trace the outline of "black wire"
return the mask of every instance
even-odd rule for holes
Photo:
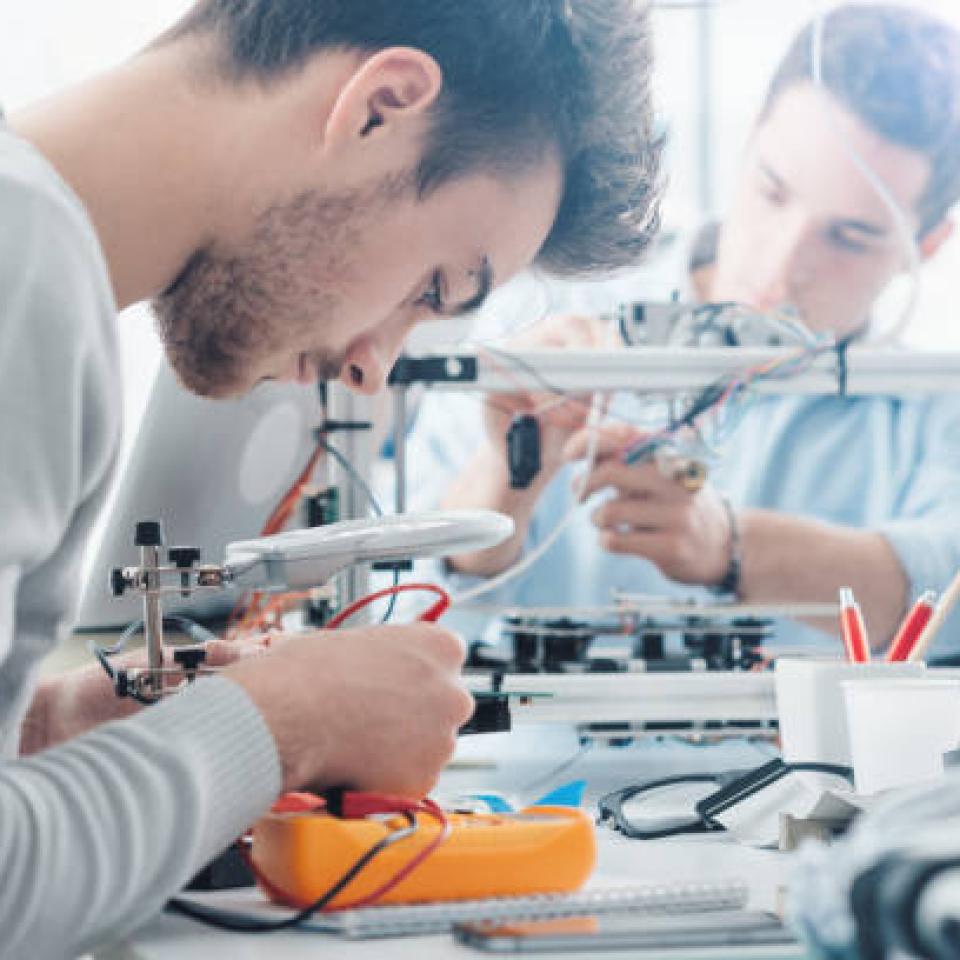
[[[179,914],[215,928],[237,932],[254,933],[270,933],[301,926],[315,913],[328,905],[378,856],[390,846],[415,834],[418,828],[416,817],[405,810],[403,814],[409,826],[390,832],[363,854],[331,888],[309,906],[281,920],[268,920],[258,917],[210,907],[197,902],[174,897],[164,906],[167,912]]]
[[[116,690],[117,684],[117,672],[109,662],[109,656],[121,653],[130,639],[144,628],[144,621],[140,619],[132,622],[124,629],[116,643],[111,646],[101,646],[90,640],[88,647],[103,669]],[[178,615],[163,616],[163,627],[179,630],[196,643],[205,644],[217,638],[214,634],[192,619]],[[146,697],[129,687],[123,695],[145,706],[153,705],[156,701]]]
[[[692,400],[685,413],[671,420],[661,432],[671,436],[684,427],[694,427],[697,419],[717,404],[731,384],[738,379],[737,374],[719,378],[702,389]],[[551,383],[533,366],[509,351],[487,345],[483,349],[525,372],[546,391],[571,403],[590,408],[589,404],[570,392]],[[734,301],[698,305],[690,312],[694,320],[705,326],[712,324],[729,308],[738,306]],[[837,350],[844,381],[841,393],[845,391],[846,365],[845,349],[852,338],[847,338],[839,344],[828,348]],[[620,335],[626,346],[633,345],[626,327],[625,314],[620,315]],[[606,415],[610,418],[635,426],[635,420],[607,410]],[[808,345],[805,352],[808,363],[827,348],[818,349]],[[735,391],[739,394],[748,384],[744,384]],[[756,379],[766,379],[768,375],[762,375]]]
[[[627,322],[627,307],[622,307],[619,311],[618,323],[620,336],[624,346],[631,347],[637,346],[628,329]]]
[[[737,377],[721,377],[709,384],[697,393],[683,414],[671,420],[659,433],[666,435],[672,435],[684,427],[693,427],[697,418],[710,409],[721,399],[727,388]],[[487,346],[484,349],[528,374],[546,391],[572,404],[588,409],[592,409],[591,403],[582,399],[575,394],[551,383],[534,367],[519,357],[507,351]],[[634,427],[645,426],[635,419],[607,409],[604,414],[609,418]]]
[[[376,516],[381,518],[384,514],[384,510],[372,490],[358,471],[341,452],[330,444],[324,437],[320,436],[317,444],[328,454],[333,457],[341,468],[348,474],[352,481],[362,492]]]
[[[98,647],[94,647],[93,651],[94,655],[102,667],[109,679],[113,682],[116,678],[116,672],[108,660],[107,655],[103,648]]]
[[[359,472],[349,461],[344,454],[330,444],[324,437],[320,436],[317,443],[326,453],[334,458],[338,464],[362,492],[368,501],[373,511],[377,517],[384,517],[384,509],[370,487]],[[380,621],[381,625],[388,623],[395,610],[398,595],[394,594],[390,598],[386,611]],[[398,587],[400,579],[400,571],[394,568],[393,587]]]
[[[504,361],[512,364],[518,369],[526,373],[545,391],[568,403],[582,408],[588,411],[592,411],[592,401],[583,399],[580,395],[557,386],[549,381],[533,366],[509,351],[487,345],[480,348]],[[636,428],[644,429],[647,424],[635,417],[629,417],[608,409],[604,411],[606,417]],[[502,412],[507,412],[501,407]]]
[[[546,391],[556,396],[582,405],[589,406],[589,404],[581,400],[570,391],[552,384],[532,365],[509,351],[488,345],[481,348],[493,354],[501,359],[513,364],[517,368],[525,372]]]

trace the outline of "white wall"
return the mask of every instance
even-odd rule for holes
[[[190,5],[190,0],[8,0],[0,4],[0,102],[8,112],[126,58],[172,22]],[[118,324],[124,373],[123,402],[126,418],[125,450],[129,447],[161,354],[147,309],[142,306],[125,311]]]

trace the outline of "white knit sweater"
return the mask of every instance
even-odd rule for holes
[[[38,662],[69,630],[78,597],[81,550],[114,469],[120,426],[120,384],[115,341],[115,307],[102,250],[82,204],[42,156],[4,127],[0,117],[0,958],[70,958],[145,921],[201,866],[266,809],[280,788],[280,769],[274,741],[259,712],[240,687],[225,679],[205,680],[184,695],[29,759],[16,760],[20,726],[34,687]]]

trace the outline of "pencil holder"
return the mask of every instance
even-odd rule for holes
[[[835,659],[778,658],[775,667],[775,687],[783,758],[787,762],[818,762],[850,766],[851,756],[843,688],[842,683],[885,677],[898,678],[923,676],[927,670],[924,663],[851,663]]]

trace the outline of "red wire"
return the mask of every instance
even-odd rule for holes
[[[398,813],[424,814],[432,817],[441,825],[437,836],[389,879],[366,896],[345,904],[323,908],[323,912],[333,912],[371,906],[395,889],[429,858],[450,837],[451,825],[443,810],[431,799],[425,798],[418,802],[409,804],[397,809]],[[237,841],[236,847],[245,864],[250,870],[259,884],[273,900],[286,903],[295,903],[296,899],[267,878],[254,861],[243,839]]]
[[[331,908],[329,912],[371,906],[397,887],[415,870],[433,854],[448,838],[451,832],[450,822],[442,810],[436,803],[428,798],[424,798],[413,810],[431,816],[439,823],[441,828],[435,838],[386,882],[368,895],[350,903]]]
[[[377,600],[405,592],[415,591],[435,593],[441,598],[425,611],[418,619],[422,622],[436,622],[449,607],[451,602],[449,594],[442,588],[436,585],[427,583],[414,583],[397,585],[389,587],[366,596],[350,604],[339,613],[326,625],[326,629],[336,629],[355,614]]]
[[[403,805],[397,812],[421,813],[435,818],[441,827],[436,837],[387,881],[370,894],[352,903],[332,909],[344,909],[371,905],[393,890],[436,851],[449,837],[451,826],[443,811],[428,797],[420,801]],[[364,597],[349,605],[327,624],[326,629],[336,629],[356,613],[377,600],[405,592],[416,591],[435,593],[439,598],[418,618],[424,622],[435,622],[450,606],[451,598],[445,590],[433,584],[419,583],[395,585]],[[261,531],[261,536],[269,536],[285,528],[315,470],[325,447],[321,441],[312,453],[298,477],[268,518]],[[228,620],[227,630],[242,629],[255,624],[261,625],[274,607],[280,609],[286,596],[275,598],[263,609],[263,593],[255,592],[242,598],[235,606]],[[260,885],[274,899],[290,903],[293,899],[268,879],[258,867],[241,839],[237,845],[242,858]]]
[[[393,890],[434,853],[449,837],[451,830],[449,821],[441,808],[428,797],[416,802],[404,803],[398,799],[394,809],[383,812],[418,813],[433,817],[441,826],[437,836],[381,886],[363,898],[341,906],[325,909],[342,910],[372,905]],[[326,629],[335,630],[357,612],[379,599],[406,592],[416,591],[436,594],[440,597],[420,616],[419,621],[434,622],[450,607],[451,599],[448,593],[437,585],[425,583],[393,585],[364,597],[346,607],[326,625]],[[273,899],[290,903],[293,899],[264,876],[241,843],[241,854],[260,885]]]
[[[302,471],[268,518],[260,532],[260,536],[269,536],[277,533],[285,528],[302,495],[304,487],[308,484],[324,451],[324,446],[321,441],[312,453]],[[227,624],[228,634],[234,630],[244,630],[250,626],[249,621],[257,616],[261,610],[263,594],[258,591],[241,597],[231,612]]]
[[[334,908],[340,910],[371,905],[393,890],[434,853],[449,837],[451,830],[450,823],[441,808],[428,797],[397,812],[421,813],[433,817],[442,826],[436,837],[387,881],[370,894],[352,903]],[[450,606],[451,599],[448,593],[437,585],[424,583],[394,585],[361,598],[340,611],[325,627],[331,630],[336,629],[362,609],[380,599],[406,592],[416,591],[434,593],[440,598],[418,617],[421,622],[436,622]],[[298,478],[268,519],[262,530],[261,536],[268,536],[284,528],[313,473],[323,450],[322,444],[317,446]],[[229,626],[238,626],[241,630],[249,620],[261,619],[267,611],[261,611],[262,593],[253,593],[247,602],[238,603],[231,615]],[[274,899],[291,902],[292,898],[270,881],[257,866],[241,841],[238,845],[242,857],[262,888]]]

